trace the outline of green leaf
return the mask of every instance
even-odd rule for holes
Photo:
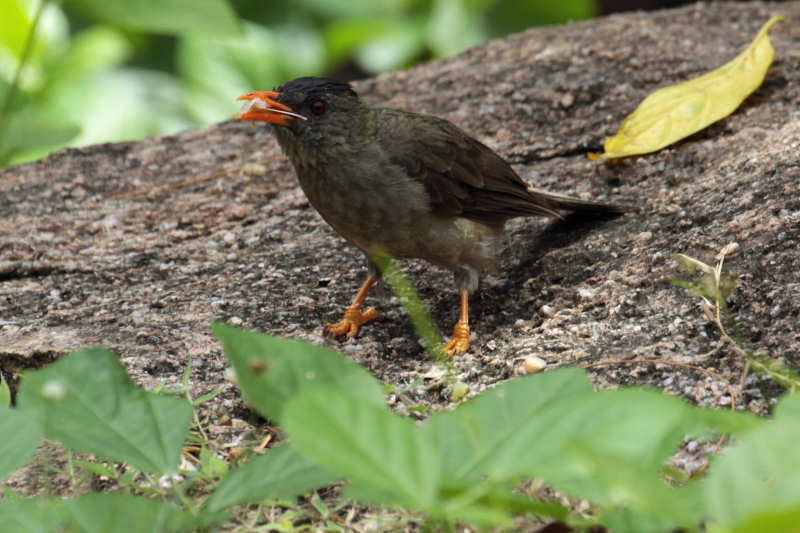
[[[446,485],[441,492],[442,499],[443,519],[447,521],[463,521],[485,527],[508,524],[514,516],[527,515],[558,520],[567,520],[568,510],[560,504],[532,499],[514,493],[514,489],[519,485],[515,482],[502,483],[482,481],[474,482]]]
[[[488,3],[488,6],[477,8],[485,13],[493,36],[502,36],[528,29],[532,26],[555,25],[592,18],[598,15],[598,2],[590,0],[561,0],[557,2],[533,2],[529,0],[482,0],[482,3]],[[472,0],[470,4],[475,5],[477,0]]]
[[[345,18],[331,22],[326,26],[324,35],[327,52],[331,63],[337,64],[351,57],[358,49],[395,32],[397,21],[393,19],[375,18]]]
[[[228,474],[204,504],[209,511],[219,511],[238,504],[255,503],[266,500],[291,498],[309,490],[330,484],[338,480],[335,476],[300,453],[291,444],[284,444],[269,450],[266,454],[257,457]]]
[[[734,411],[727,409],[691,408],[691,420],[687,421],[692,427],[687,431],[696,435],[701,433],[705,429],[713,429],[716,434],[725,433],[740,436],[763,426],[765,422],[764,419],[746,411]]]
[[[294,26],[293,46],[286,46],[286,28],[272,29],[246,21],[243,25],[243,35],[236,38],[210,38],[198,35],[185,36],[179,40],[177,55],[178,66],[184,85],[184,105],[193,116],[206,123],[229,118],[239,107],[236,97],[255,88],[271,88],[290,78],[319,71],[323,68],[324,50],[318,36],[309,28]]]
[[[754,533],[758,532],[781,533],[797,533],[800,522],[800,504],[792,508],[777,510],[771,510],[755,513],[746,520],[732,529],[726,530],[727,533]],[[717,529],[709,529],[709,532],[713,532]]]
[[[528,465],[520,465],[520,456],[547,446],[551,442],[549,432],[553,425],[552,419],[558,417],[573,404],[580,405],[593,391],[585,373],[578,368],[544,373],[508,382],[493,388],[453,410],[440,412],[429,417],[422,428],[436,443],[438,449],[448,450],[442,457],[444,475],[465,479],[477,479],[488,475],[490,479],[503,479],[524,474],[534,474]],[[567,404],[562,410],[557,406]]]
[[[377,73],[409,66],[415,58],[419,57],[424,50],[424,32],[425,28],[421,21],[412,20],[408,21],[396,21],[391,30],[383,34],[378,38],[362,45],[356,52],[356,59],[362,68],[369,72]]]
[[[71,144],[85,144],[128,140],[154,134],[172,133],[192,126],[180,108],[181,90],[179,79],[157,71],[128,68],[107,69],[92,72],[89,77],[58,85],[56,90],[46,96],[37,109],[38,114],[45,116],[48,124],[54,125],[54,117],[81,125],[81,135],[72,140]]]
[[[282,411],[287,401],[309,386],[330,385],[373,406],[384,406],[384,400],[379,385],[365,369],[335,351],[305,342],[277,338],[228,326],[216,321],[212,326],[213,332],[221,340],[226,355],[235,369],[239,386],[246,401],[263,415],[282,424]]]
[[[81,467],[96,475],[108,477],[110,479],[116,479],[120,476],[117,471],[100,463],[91,461],[84,461],[72,458],[73,465],[74,464]]]
[[[337,474],[369,487],[376,496],[393,495],[392,499],[385,502],[405,505],[422,510],[433,510],[437,502],[441,469],[440,454],[433,446],[432,440],[415,428],[413,422],[394,414],[385,406],[369,402],[341,387],[320,386],[301,390],[286,406],[282,424],[300,451]]]
[[[64,521],[63,517],[65,502],[61,500],[52,500],[40,498],[34,499],[22,499],[0,503],[0,525],[3,531],[18,533],[52,533],[59,530],[59,528]]]
[[[0,442],[0,479],[26,464],[36,450],[37,445],[42,435],[42,428],[39,420],[17,409],[13,409],[5,405],[0,405],[0,435],[4,435]]]
[[[642,468],[627,456],[596,452],[593,448],[573,444],[567,455],[569,461],[575,461],[576,471],[580,472],[580,490],[571,489],[572,494],[584,494],[586,498],[600,505],[598,522],[609,527],[616,533],[640,533],[648,531],[668,531],[691,528],[702,521],[705,511],[699,489],[695,484],[678,488],[670,487],[646,467]]]
[[[433,415],[423,426],[423,431],[430,433],[437,450],[443,450],[443,478],[450,480],[504,480],[522,476],[543,478],[545,482],[575,498],[583,498],[607,506],[606,511],[613,514],[629,507],[636,509],[638,524],[657,523],[689,525],[702,516],[702,507],[691,504],[698,499],[691,489],[673,490],[658,478],[663,464],[686,434],[701,433],[709,429],[748,430],[759,422],[754,417],[737,413],[695,409],[678,399],[653,391],[632,389],[594,393],[583,371],[571,369],[549,372],[513,381],[494,388],[454,410]]]
[[[666,512],[654,514],[644,511],[636,506],[632,505],[623,507],[611,507],[601,508],[595,521],[598,524],[602,524],[601,531],[612,531],[616,533],[661,533],[674,532],[687,533],[691,531],[697,531],[696,526],[699,522],[697,512],[692,515],[691,521],[687,522],[681,521],[677,517]],[[687,497],[686,502],[692,507],[697,508],[696,501]],[[670,493],[668,502],[676,501]]]
[[[293,4],[319,16],[334,19],[349,19],[370,16],[384,16],[389,17],[393,15],[397,16],[401,13],[407,4],[409,0],[296,0]]]
[[[54,54],[45,66],[45,73],[48,87],[46,91],[59,90],[55,86],[70,83],[78,83],[94,72],[118,66],[131,55],[133,48],[130,42],[121,31],[115,28],[104,26],[93,26],[80,32],[73,37],[68,48],[61,53]]]
[[[777,16],[769,20],[762,28],[752,43],[733,60],[719,68],[704,75],[680,84],[662,88],[650,94],[622,124],[616,136],[605,140],[605,154],[588,154],[592,158],[616,158],[653,152],[672,144],[731,114],[745,99],[760,86],[773,59],[774,51],[768,36],[768,30],[785,17]]]
[[[692,502],[692,498],[667,487],[659,478],[663,464],[677,449],[679,443],[688,435],[705,434],[713,423],[722,420],[727,428],[735,425],[728,417],[698,416],[701,410],[690,406],[678,398],[654,391],[635,389],[599,392],[575,405],[567,400],[553,424],[554,429],[546,434],[549,438],[546,448],[536,447],[534,454],[521,457],[519,463],[530,465],[535,473],[554,486],[572,496],[619,508],[630,506],[645,511],[652,517],[671,519],[684,527],[702,511],[681,501]],[[742,416],[749,421],[752,417]]]
[[[40,111],[29,107],[11,112],[7,126],[3,129],[5,135],[0,141],[0,163],[17,153],[39,148],[46,148],[62,144],[72,139],[80,133],[80,129],[75,125],[59,119],[55,119]]]
[[[211,35],[236,35],[239,31],[238,21],[235,13],[225,0],[117,0],[113,1],[101,0],[67,0],[99,20],[125,27],[160,33],[201,33]]]
[[[3,0],[0,7],[4,16],[0,20],[0,45],[4,45],[7,50],[17,59],[21,56],[24,43],[30,31],[30,27],[31,21],[24,7],[28,3],[20,0]]]
[[[800,450],[797,444],[800,440],[800,395],[785,396],[776,407],[774,420],[766,423],[745,435],[722,454],[712,465],[709,477],[703,483],[705,497],[710,516],[716,526],[728,531],[767,531],[771,533],[796,532],[800,507]],[[759,524],[762,519],[771,525],[748,530],[751,525]]]
[[[0,530],[18,533],[50,533],[57,531],[76,533],[103,533],[115,531],[126,531],[164,533],[183,531],[193,531],[228,518],[224,513],[205,513],[200,517],[195,517],[180,510],[174,505],[127,494],[92,493],[70,500],[37,498],[0,502]]]
[[[202,523],[187,513],[181,511],[172,504],[152,500],[128,494],[92,493],[64,502],[64,506],[62,527],[65,531],[85,533],[105,533],[115,531],[132,531],[144,533],[150,532],[155,533],[196,530],[199,525],[206,525],[224,518],[220,515],[205,516]]]
[[[179,461],[181,449],[192,421],[192,410],[187,401],[146,392],[134,386],[116,356],[104,348],[91,348],[69,354],[45,369],[24,373],[19,398],[19,411],[42,421],[46,438],[57,440],[71,448],[114,460],[129,463],[141,470],[163,472],[174,471]]]
[[[486,41],[488,37],[483,21],[485,17],[483,12],[471,9],[467,3],[462,0],[435,0],[433,4],[433,10],[427,24],[426,40],[436,57],[448,57],[461,52],[469,47],[474,46]]]
[[[213,478],[222,477],[229,472],[228,463],[214,454],[205,446],[201,446],[200,455],[200,464],[201,466],[200,473],[208,478]]]
[[[154,533],[196,530],[201,527],[226,519],[226,515],[206,513],[200,520],[180,510],[172,504],[159,502],[128,494],[90,493],[71,500],[53,499],[25,499],[0,504],[0,527],[4,531],[31,533],[51,533],[55,531],[63,531],[73,533],[105,533],[115,531],[134,531],[138,533]]]

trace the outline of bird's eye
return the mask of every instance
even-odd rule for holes
[[[327,108],[327,103],[322,100],[315,100],[311,105],[311,110],[313,114],[317,115],[321,115],[326,112]]]

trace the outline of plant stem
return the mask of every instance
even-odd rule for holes
[[[7,131],[10,114],[15,96],[20,82],[21,74],[27,62],[33,47],[35,33],[42,14],[49,0],[41,0],[34,14],[31,24],[31,28],[26,38],[19,61],[6,97],[6,99],[0,112],[0,148],[2,148],[3,142]],[[5,156],[0,152],[0,167],[5,163]]]

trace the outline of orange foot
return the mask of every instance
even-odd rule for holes
[[[352,307],[347,309],[341,321],[334,324],[328,323],[323,332],[324,335],[329,334],[334,337],[339,337],[345,335],[352,338],[356,336],[360,327],[367,322],[378,317],[379,315],[375,308],[371,308],[362,313],[357,309]]]
[[[452,336],[450,341],[445,345],[444,350],[449,357],[456,355],[460,355],[466,352],[469,347],[469,342],[470,332],[468,324],[466,321],[459,320],[454,327]]]

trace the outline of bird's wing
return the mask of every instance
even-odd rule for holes
[[[384,146],[391,146],[388,150],[392,162],[405,168],[408,175],[423,184],[428,194],[432,211],[443,216],[460,216],[490,225],[501,225],[509,218],[528,215],[560,216],[544,195],[532,192],[506,161],[488,147],[468,135],[450,122],[437,117],[390,109],[381,109],[378,136]]]

